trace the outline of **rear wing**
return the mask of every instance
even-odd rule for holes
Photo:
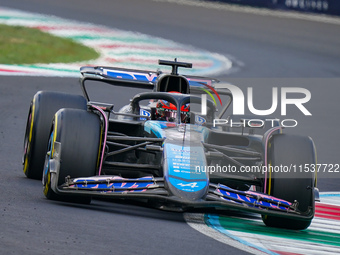
[[[140,70],[120,68],[112,67],[96,66],[96,67],[85,66],[80,68],[81,76],[80,81],[82,90],[84,95],[89,102],[90,100],[85,86],[85,82],[90,80],[95,81],[104,82],[114,86],[137,88],[146,89],[156,91],[157,85],[158,77],[166,75],[173,75],[157,71],[158,72],[152,71]],[[210,78],[197,76],[190,76],[182,75],[188,82],[191,89],[195,90],[200,87],[215,86],[212,84],[219,82],[217,79]]]
[[[83,93],[87,100],[90,101],[89,96],[86,89],[85,82],[90,80],[95,81],[104,82],[116,86],[139,88],[153,90],[155,85],[155,81],[158,75],[156,72],[152,72],[136,70],[119,68],[105,67],[98,66],[94,67],[85,66],[80,68],[81,75],[80,82]]]

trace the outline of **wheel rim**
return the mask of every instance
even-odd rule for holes
[[[49,193],[50,185],[50,177],[49,164],[50,160],[52,157],[52,152],[53,142],[54,132],[51,132],[51,133],[48,144],[48,150],[46,154],[45,160],[43,173],[42,182],[44,186],[44,194],[47,195],[48,191]]]

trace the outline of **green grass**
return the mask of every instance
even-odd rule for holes
[[[48,63],[68,63],[81,61],[85,61],[98,58],[99,54],[94,50],[67,38],[63,38],[54,36],[36,29],[18,26],[9,26],[0,24],[0,64],[25,64]]]

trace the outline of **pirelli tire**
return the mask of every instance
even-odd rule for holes
[[[311,217],[310,219],[304,220],[264,215],[262,217],[263,221],[267,226],[297,230],[302,230],[308,228],[311,223],[315,210],[314,188],[316,183],[316,177],[314,171],[300,171],[299,165],[303,166],[306,164],[310,166],[316,163],[316,158],[315,145],[310,137],[285,134],[279,134],[272,137],[268,146],[268,158],[269,166],[278,168],[270,173],[268,179],[268,194],[273,196],[293,203],[297,200],[298,204],[297,209],[302,213]],[[286,171],[290,166],[291,172],[281,171],[282,167],[286,167]]]
[[[66,196],[56,193],[51,186],[51,175],[49,161],[54,158],[54,148],[58,142],[60,148],[59,152],[60,166],[57,172],[58,180],[58,186],[59,186],[65,183],[65,177],[69,176],[71,178],[84,177],[88,177],[96,175],[98,164],[100,150],[101,132],[101,122],[99,117],[97,114],[83,110],[75,109],[60,109],[55,115],[53,123],[53,128],[50,135],[49,148],[46,155],[44,172],[43,176],[44,194],[48,199],[82,203],[90,203],[92,197],[86,196]]]
[[[87,101],[83,96],[66,94],[57,92],[39,91],[34,96],[29,109],[24,141],[23,160],[23,171],[28,178],[41,180],[49,136],[54,115],[59,109],[64,108],[87,109]]]

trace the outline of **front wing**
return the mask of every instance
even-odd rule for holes
[[[154,200],[165,205],[164,206],[184,209],[199,208],[213,208],[225,210],[239,210],[257,213],[267,215],[277,216],[304,220],[309,220],[313,218],[314,213],[312,208],[304,214],[297,209],[298,202],[293,203],[258,192],[252,191],[240,191],[221,184],[214,184],[210,183],[208,192],[205,198],[197,201],[191,201],[179,198],[169,193],[166,187],[164,178],[150,176],[139,178],[123,178],[119,176],[96,176],[84,178],[65,178],[65,184],[58,186],[57,183],[58,178],[57,172],[51,171],[51,187],[57,194],[70,195],[78,195],[98,197],[134,199],[143,199]]]

